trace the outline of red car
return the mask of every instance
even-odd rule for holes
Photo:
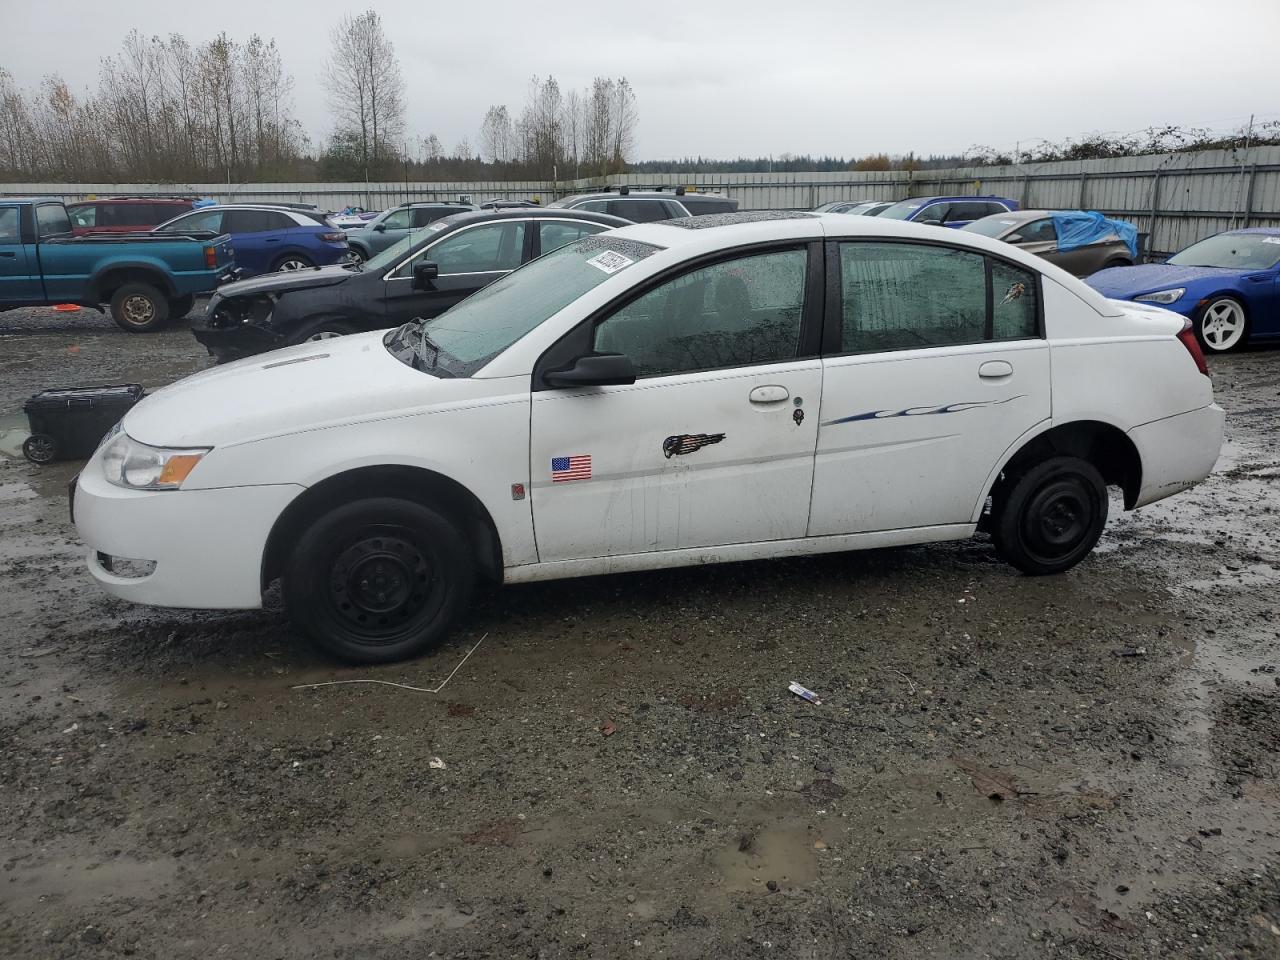
[[[148,231],[174,217],[193,209],[196,198],[110,198],[68,203],[66,207],[75,236],[93,233],[127,233]]]

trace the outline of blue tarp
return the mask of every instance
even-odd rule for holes
[[[1052,218],[1057,235],[1057,248],[1059,252],[1068,252],[1077,248],[1117,236],[1126,244],[1135,263],[1138,255],[1136,226],[1128,222],[1105,217],[1096,211],[1053,212]]]
[[[205,198],[207,199],[199,199],[193,202],[193,209],[200,209],[216,205],[217,201]]]

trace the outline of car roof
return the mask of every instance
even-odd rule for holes
[[[0,203],[13,204],[33,204],[49,202],[54,202],[58,203],[63,202],[62,198],[53,196],[42,196],[32,197],[28,196],[20,197],[6,197],[0,196]]]
[[[475,205],[471,203],[463,201],[432,200],[426,201],[413,201],[399,205],[390,209],[400,209],[430,207],[454,207],[460,210],[465,210],[474,209]]]
[[[630,226],[632,222],[616,216],[588,211],[538,207],[527,207],[523,208],[504,208],[485,210],[467,210],[439,219],[436,223],[451,226],[493,221],[536,219],[561,219],[568,218],[603,224],[612,227]]]
[[[1252,234],[1259,235],[1280,236],[1280,227],[1253,227],[1249,228],[1242,228],[1226,231],[1222,233],[1237,234]]]
[[[921,204],[946,201],[987,201],[1012,202],[1011,198],[992,195],[939,195],[915,198],[903,198],[909,200],[918,200]]]
[[[171,196],[151,196],[149,197],[104,197],[93,199],[88,199],[68,202],[66,206],[74,206],[101,203],[122,203],[126,204],[139,203],[194,203],[199,198],[193,197]]]

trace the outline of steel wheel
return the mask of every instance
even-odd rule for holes
[[[1203,310],[1199,319],[1198,330],[1201,342],[1210,350],[1216,352],[1223,352],[1231,350],[1243,342],[1247,325],[1243,306],[1237,301],[1227,296],[1210,302]]]
[[[1079,562],[1093,549],[1105,525],[1108,509],[1106,485],[1098,470],[1085,460],[1068,456],[1053,456],[1021,473],[1015,473],[998,493],[992,534],[998,555],[1025,573],[1039,575],[1062,572]]]
[[[278,263],[276,268],[278,272],[288,272],[311,269],[312,264],[304,259],[299,257],[287,257]]]
[[[135,294],[124,298],[121,307],[124,318],[129,324],[141,327],[151,323],[155,316],[155,303],[147,297],[142,295]]]
[[[335,558],[331,569],[330,603],[349,631],[362,637],[364,643],[381,644],[396,641],[403,624],[415,616],[435,617],[443,601],[440,579],[424,554],[416,544],[413,531],[388,525],[367,528]]]

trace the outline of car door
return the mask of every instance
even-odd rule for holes
[[[735,253],[648,286],[589,321],[591,350],[626,355],[638,372],[634,385],[534,390],[531,416],[530,473],[536,540],[540,561],[580,559],[803,537],[807,523],[821,380],[816,335],[821,306],[820,245],[799,243]]]
[[[39,301],[43,299],[43,289],[33,247],[29,249],[23,242],[22,229],[22,207],[18,205],[0,206],[0,303],[11,304]]]
[[[1076,272],[1068,265],[1077,259],[1072,253],[1059,253],[1057,247],[1057,234],[1052,218],[1042,218],[1024,224],[1011,234],[1004,237],[1005,241],[1018,246],[1022,251],[1037,255],[1071,272]]]
[[[1050,358],[1041,320],[1038,274],[994,257],[940,244],[844,240],[830,244],[827,321],[840,329],[827,331],[828,343],[838,343],[837,353],[826,356],[809,536],[820,536],[927,527],[954,533],[954,525],[969,524],[987,492],[984,484],[1006,451],[1027,432],[1050,416]]]
[[[393,326],[418,317],[434,317],[515,268],[528,259],[533,239],[527,220],[510,218],[465,226],[444,234],[390,271],[384,281],[384,298],[387,326]],[[424,290],[415,285],[413,274],[414,265],[425,261],[436,263],[439,274]]]
[[[242,267],[246,276],[268,272],[273,269],[276,260],[284,252],[287,233],[279,218],[273,217],[273,210],[231,209],[226,211],[223,227],[224,231],[232,235],[237,265]]]

